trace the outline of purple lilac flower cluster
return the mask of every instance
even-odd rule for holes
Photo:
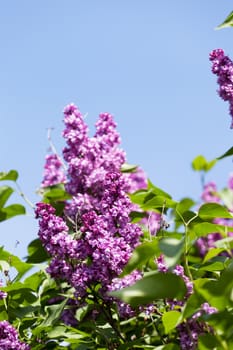
[[[125,153],[119,148],[120,138],[116,130],[116,125],[111,115],[107,113],[100,114],[99,118],[96,124],[96,132],[93,138],[88,136],[88,129],[83,117],[77,107],[72,104],[65,108],[64,113],[65,128],[63,135],[68,145],[63,150],[63,155],[68,167],[67,174],[66,190],[73,197],[66,204],[63,218],[56,216],[54,208],[48,204],[42,203],[37,203],[36,216],[39,220],[39,236],[46,250],[53,257],[47,270],[52,277],[68,281],[75,290],[75,297],[80,298],[86,296],[87,288],[93,288],[100,283],[103,296],[108,290],[112,290],[118,286],[117,278],[130,258],[134,248],[138,245],[142,232],[139,226],[130,222],[130,213],[133,207],[127,194],[128,188],[127,178],[121,172],[122,165],[125,161]],[[134,273],[122,282],[124,286],[131,284],[139,278],[139,274]],[[122,304],[121,308],[126,312]]]
[[[52,186],[57,184],[64,183],[66,182],[66,178],[62,167],[63,165],[60,159],[57,154],[51,154],[46,156],[44,170],[44,175],[43,180],[41,186],[44,187]]]
[[[221,234],[218,232],[213,232],[204,237],[199,238],[196,242],[196,245],[199,252],[200,256],[205,256],[209,249],[215,247],[215,242],[223,238]],[[204,203],[220,203],[221,205],[221,199],[218,193],[217,185],[213,182],[208,182],[204,187],[201,197]],[[233,219],[232,219],[217,218],[213,220],[213,223],[221,225],[233,226]],[[229,178],[228,183],[228,188],[231,192],[233,189],[233,179],[232,174]],[[233,232],[228,232],[228,236],[233,236]],[[228,208],[229,211],[232,211],[232,208]]]
[[[230,106],[229,110],[231,117],[233,118],[233,63],[231,59],[229,57],[225,55],[224,51],[221,49],[216,49],[211,52],[209,57],[212,62],[212,72],[218,76],[218,80],[217,81],[219,85],[219,89],[218,92],[220,96],[223,100],[228,101]],[[233,120],[232,118],[231,129],[232,127],[233,129]]]
[[[212,314],[218,311],[216,308],[212,307],[206,302],[201,305],[199,310],[189,318],[183,322],[178,325],[177,328],[179,335],[180,346],[182,350],[193,350],[197,349],[198,339],[199,335],[211,332],[211,329],[204,321],[200,320],[200,317],[206,314]],[[183,266],[177,264],[172,272],[180,277],[184,280],[187,290],[185,298],[186,302],[193,292],[193,284],[191,280],[185,275]],[[165,273],[169,270],[168,269],[165,263],[163,255],[160,255],[156,260],[157,266],[159,271]],[[171,310],[176,309],[179,305],[181,308],[184,304],[184,301],[167,300],[167,302]]]
[[[30,346],[24,343],[19,340],[19,336],[17,330],[7,321],[0,321],[0,349],[3,350],[30,350]]]

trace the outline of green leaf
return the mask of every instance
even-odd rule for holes
[[[48,260],[49,259],[49,255],[48,254],[45,250],[41,243],[40,239],[36,239],[29,243],[28,248],[27,247],[28,253],[27,262],[29,263],[38,264],[36,263],[41,263]]]
[[[158,244],[158,240],[156,238],[154,241],[150,242],[145,242],[141,244],[134,250],[132,255],[129,261],[125,267],[121,275],[121,277],[122,277],[130,273],[136,269],[140,269],[147,262],[152,258],[156,256],[159,252]]]
[[[220,160],[226,157],[231,156],[233,155],[233,147],[232,147],[222,155],[215,159]]]
[[[12,181],[16,181],[18,177],[18,172],[15,170],[11,170],[8,172],[0,172],[0,181],[5,181],[5,180],[9,181],[7,180]]]
[[[208,162],[207,163],[205,169],[206,172],[212,169],[215,164],[216,164],[217,160],[215,159],[212,160]]]
[[[220,248],[211,248],[207,253],[205,256],[203,261],[204,263],[213,258],[217,256],[226,249]]]
[[[0,221],[3,221],[11,218],[17,215],[21,215],[26,213],[25,207],[23,205],[19,204],[13,204],[11,205],[10,205],[1,209],[0,210]]]
[[[169,199],[173,198],[169,195],[171,194],[169,194],[160,188],[156,186],[148,179],[148,190],[152,192],[155,196],[156,195],[162,196],[166,198],[171,198]]]
[[[183,312],[182,319],[184,320],[188,318],[194,314],[200,307],[205,301],[205,299],[197,293],[193,293],[188,299],[184,307]]]
[[[51,326],[55,325],[57,321],[58,321],[65,306],[67,302],[67,299],[64,299],[63,301],[58,304],[52,305],[45,307],[45,309],[46,315],[44,320],[41,325],[42,326]]]
[[[165,256],[165,262],[167,267],[169,268],[173,266],[177,263],[180,258],[181,254],[183,253],[184,245],[184,239],[166,238],[162,238],[159,242],[159,247],[161,251]]]
[[[199,270],[208,271],[220,271],[224,270],[226,266],[225,265],[224,261],[216,260],[215,261],[211,261],[203,264],[199,267]],[[225,258],[226,260],[226,257],[222,257]]]
[[[223,206],[217,203],[205,203],[207,204],[203,204],[199,209],[198,215],[204,220],[210,220],[216,218],[228,218],[233,219],[233,215],[231,215],[229,211]]]
[[[216,29],[220,29],[233,26],[233,10],[227,17],[224,21],[224,22],[217,26]]]
[[[66,192],[64,184],[59,184],[57,185],[51,186],[44,189],[40,189],[40,193],[43,195],[45,203],[46,202],[64,201],[71,198],[71,196]]]
[[[230,209],[233,209],[233,191],[231,189],[227,188],[223,189],[222,191],[218,192],[219,197],[220,197],[226,207]]]
[[[182,214],[190,209],[195,203],[195,201],[194,201],[190,198],[184,198],[177,204],[176,209],[180,214]]]
[[[168,198],[166,198],[162,196],[157,195],[151,199],[150,199],[147,201],[142,205],[141,206],[143,210],[151,210],[160,208],[164,207],[165,208],[175,208],[178,202],[175,201]]]
[[[134,192],[135,193],[129,195],[130,198],[133,203],[140,205],[144,203],[145,199],[148,195],[148,194],[152,192],[150,192],[146,190],[141,190]]]
[[[192,162],[192,166],[193,170],[198,171],[204,171],[206,172],[210,170],[215,164],[217,160],[215,159],[208,162],[204,156],[200,155],[199,154]]]
[[[145,212],[140,212],[134,211],[130,213],[131,222],[134,223],[136,223],[140,221],[144,218],[148,216],[147,215]]]
[[[167,334],[171,331],[178,325],[181,320],[181,313],[175,310],[171,310],[173,311],[164,312],[163,316],[162,317],[162,321],[165,329],[165,333]]]
[[[1,186],[0,189],[0,208],[2,208],[4,206],[8,199],[14,191],[11,187],[7,186]]]
[[[233,230],[233,228],[221,225],[211,223],[207,222],[202,222],[204,223],[199,223],[195,225],[193,225],[192,229],[195,233],[197,237],[204,237],[211,233],[219,233],[225,236],[227,234],[228,230],[229,232]]]
[[[225,270],[221,273],[219,280],[201,279],[194,281],[196,291],[201,295],[213,306],[220,310],[224,310],[228,306],[233,307],[233,281],[232,277],[233,269],[233,262],[231,262]]]
[[[214,334],[208,333],[210,334],[203,334],[199,335],[198,340],[198,349],[201,350],[217,349],[217,345],[219,349],[219,345],[220,346],[219,342],[217,338]]]
[[[9,271],[10,270],[10,266],[9,263],[3,260],[0,260],[0,269],[2,272]]]
[[[24,283],[25,283],[33,290],[37,292],[40,287],[42,283],[46,277],[45,273],[42,271],[37,271],[37,272],[31,275],[25,279]]]
[[[7,251],[4,250],[2,246],[0,249],[0,254],[1,260],[3,260],[7,262],[10,266],[15,268],[17,270],[18,274],[16,280],[17,280],[20,278],[28,271],[32,268],[32,265],[24,262],[18,257],[14,255],[13,255]]]
[[[223,248],[225,250],[231,250],[233,245],[233,238],[231,235],[230,237],[226,237],[222,239],[218,240],[214,243],[217,248]],[[231,230],[232,232],[232,227]]]
[[[125,163],[122,165],[121,172],[126,173],[134,172],[138,167],[137,165],[133,165],[126,163]]]
[[[135,307],[140,305],[144,305],[159,299],[164,299],[168,298],[171,299],[175,298],[181,301],[187,292],[185,284],[181,277],[171,273],[159,273],[157,272],[144,277],[133,285],[129,287],[124,288],[120,290],[109,293],[111,295],[124,301],[125,302],[130,304]]]
[[[205,157],[201,155],[197,156],[192,162],[192,166],[193,170],[197,171],[204,170],[204,168],[206,164],[206,162],[207,162]]]
[[[180,346],[176,345],[178,344],[173,343],[169,343],[169,344],[158,346],[157,345],[155,349],[153,346],[153,349],[160,350],[180,350]]]

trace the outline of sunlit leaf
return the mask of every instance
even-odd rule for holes
[[[197,237],[203,237],[211,233],[219,233],[223,235],[224,235],[228,234],[226,233],[233,230],[233,228],[231,227],[215,224],[207,222],[202,222],[204,223],[199,223],[195,225],[193,225],[192,229],[195,233]]]
[[[162,238],[159,242],[159,247],[161,251],[164,255],[165,262],[167,267],[169,268],[173,266],[177,263],[180,258],[181,254],[183,253],[184,245],[184,239],[166,238]]]
[[[231,156],[233,155],[233,147],[232,147],[222,155],[215,159],[220,160],[226,157]]]
[[[56,201],[64,201],[71,198],[70,194],[69,194],[66,192],[64,184],[60,184],[52,186],[51,186],[44,189],[40,189],[40,194],[42,194],[45,202]]]
[[[138,167],[137,165],[133,165],[126,163],[125,163],[122,165],[121,172],[126,173],[134,172]]]
[[[178,202],[175,201],[171,199],[163,197],[158,195],[147,201],[142,205],[141,206],[143,210],[151,210],[164,207],[165,208],[175,208]]]
[[[204,170],[204,168],[206,164],[207,161],[206,160],[204,156],[200,155],[196,157],[192,162],[192,166],[193,170],[197,171]]]
[[[208,333],[210,334],[200,334],[198,338],[198,349],[201,350],[217,349],[218,348],[219,350],[219,346],[221,346],[220,342],[219,344],[219,340],[214,334]]]
[[[205,203],[207,204],[203,204],[199,209],[198,214],[203,220],[210,220],[216,218],[228,218],[233,219],[233,215],[223,206],[217,203]]]
[[[145,242],[141,244],[134,250],[132,255],[129,261],[125,267],[121,275],[121,277],[122,277],[130,273],[134,270],[136,269],[140,269],[147,261],[153,257],[155,257],[159,252],[158,244],[158,240],[156,238],[154,241],[150,242]]]
[[[207,253],[205,256],[203,261],[204,263],[213,258],[217,256],[226,249],[222,248],[211,248]]]
[[[60,317],[63,310],[67,302],[67,299],[64,299],[63,301],[58,304],[47,306],[45,307],[45,311],[46,313],[45,318],[41,325],[44,326],[46,326],[55,325],[57,321]]]
[[[0,249],[0,259],[6,261],[9,266],[13,267],[17,270],[18,274],[16,280],[17,280],[20,278],[28,271],[32,268],[32,265],[24,262],[18,257],[4,250],[2,246]]]
[[[186,293],[186,287],[184,282],[181,277],[171,273],[159,273],[155,273],[144,277],[133,285],[129,287],[124,288],[120,290],[109,293],[109,294],[122,300],[134,306],[144,305],[159,299],[163,299],[167,298],[171,299],[175,298],[179,300],[182,300]]]
[[[176,210],[181,214],[189,210],[195,203],[195,201],[190,198],[183,198],[178,204],[177,203]]]
[[[31,241],[27,248],[28,252],[27,262],[30,263],[34,263],[34,264],[43,262],[49,259],[49,256],[42,245],[41,241],[38,239],[34,239],[36,240]]]
[[[0,221],[3,221],[11,218],[15,216],[25,214],[26,212],[25,207],[23,205],[19,204],[13,204],[6,207],[0,209]]]
[[[217,160],[216,159],[210,160],[212,161],[207,161],[205,157],[201,155],[198,155],[192,162],[192,166],[193,170],[198,171],[203,171],[208,172],[215,164]]]
[[[223,190],[218,192],[218,194],[221,199],[226,206],[227,208],[232,209],[233,209],[233,191],[231,189],[227,188],[223,189]]]
[[[162,317],[162,321],[165,329],[165,333],[168,333],[174,329],[179,323],[181,319],[181,313],[175,310],[171,310],[173,311],[164,312]]]
[[[8,172],[0,172],[0,181],[6,181],[4,180],[11,181],[16,181],[18,177],[18,172],[15,170],[11,170]]]
[[[2,208],[4,206],[8,199],[14,191],[11,187],[7,186],[1,186],[0,189],[0,208]]]
[[[224,21],[224,22],[217,26],[216,29],[220,29],[233,26],[233,10],[227,17]]]
[[[224,270],[226,266],[225,265],[224,261],[214,260],[216,261],[210,261],[201,265],[199,268],[199,270],[208,271],[220,271]]]

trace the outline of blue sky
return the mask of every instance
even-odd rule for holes
[[[230,2],[218,0],[158,0],[78,1],[44,0],[35,2],[23,0],[19,2],[2,2],[0,13],[0,44],[1,48],[0,63],[0,120],[1,172],[16,168],[20,173],[19,183],[26,194],[34,203],[40,199],[35,192],[41,182],[44,160],[48,148],[47,127],[54,127],[53,140],[59,151],[64,144],[60,136],[62,129],[62,110],[67,103],[74,102],[84,114],[88,112],[87,121],[91,130],[99,113],[107,111],[114,115],[122,138],[122,145],[127,153],[128,162],[141,165],[155,184],[173,195],[176,200],[188,194],[198,199],[201,189],[199,178],[191,169],[190,162],[197,154],[203,154],[209,159],[216,157],[231,147],[232,133],[227,105],[216,94],[216,77],[211,74],[208,56],[212,49],[222,47],[233,59],[233,29],[214,30],[226,17],[233,8]],[[0,224],[1,244],[16,254],[25,255],[27,243],[37,236],[37,223],[33,218],[33,213],[28,207],[28,216],[15,218]],[[220,187],[224,186],[232,169],[232,160],[228,158],[217,164],[206,180],[216,180]],[[21,243],[15,249],[16,239]],[[16,203],[21,200],[15,196]]]

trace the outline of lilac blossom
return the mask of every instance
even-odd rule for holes
[[[51,154],[46,156],[46,161],[44,167],[44,175],[43,180],[41,185],[42,187],[46,187],[55,185],[66,182],[66,178],[64,172],[63,165],[60,159],[57,154]]]
[[[211,52],[209,57],[212,62],[212,72],[217,75],[218,79],[217,80],[219,87],[218,93],[222,99],[229,102],[229,109],[231,117],[233,118],[233,63],[231,59],[229,57],[225,55],[224,51],[221,49],[216,49]],[[233,121],[232,119],[231,128],[233,128]]]
[[[66,190],[72,197],[65,205],[65,209],[62,217],[57,216],[53,207],[48,204],[42,203],[37,203],[36,216],[39,220],[39,236],[46,250],[52,258],[47,271],[53,278],[67,281],[75,290],[75,297],[78,299],[87,297],[87,290],[100,284],[102,296],[108,298],[106,293],[116,287],[116,280],[129,260],[134,249],[139,243],[142,232],[139,226],[130,222],[130,216],[133,206],[127,194],[128,184],[127,177],[121,173],[121,168],[125,160],[125,153],[119,148],[120,140],[112,115],[105,113],[101,113],[96,124],[96,132],[93,137],[88,137],[88,129],[83,116],[75,105],[71,104],[64,109],[64,118],[65,128],[63,135],[67,144],[63,151],[63,157],[67,164],[67,180],[65,186]],[[129,306],[121,304],[120,308],[122,314],[131,313]],[[133,283],[140,276],[133,274],[126,283]],[[71,313],[67,312],[62,317],[69,319]]]
[[[30,348],[27,344],[20,341],[18,333],[16,329],[7,321],[0,321],[0,349],[3,350],[30,350]]]
[[[230,175],[228,181],[228,188],[231,190],[233,190],[233,173],[231,174]]]
[[[217,187],[215,182],[210,182],[206,184],[205,183],[204,188],[201,197],[202,200],[207,203],[210,202],[216,202],[216,203],[220,202],[220,198],[217,194]]]
[[[191,317],[177,326],[177,328],[179,332],[181,349],[184,350],[193,350],[197,349],[199,335],[210,333],[212,332],[212,328],[206,323],[202,320],[199,318],[205,315],[209,315],[217,312],[217,309],[214,307],[212,307],[206,302],[201,305],[199,310],[194,313]]]

